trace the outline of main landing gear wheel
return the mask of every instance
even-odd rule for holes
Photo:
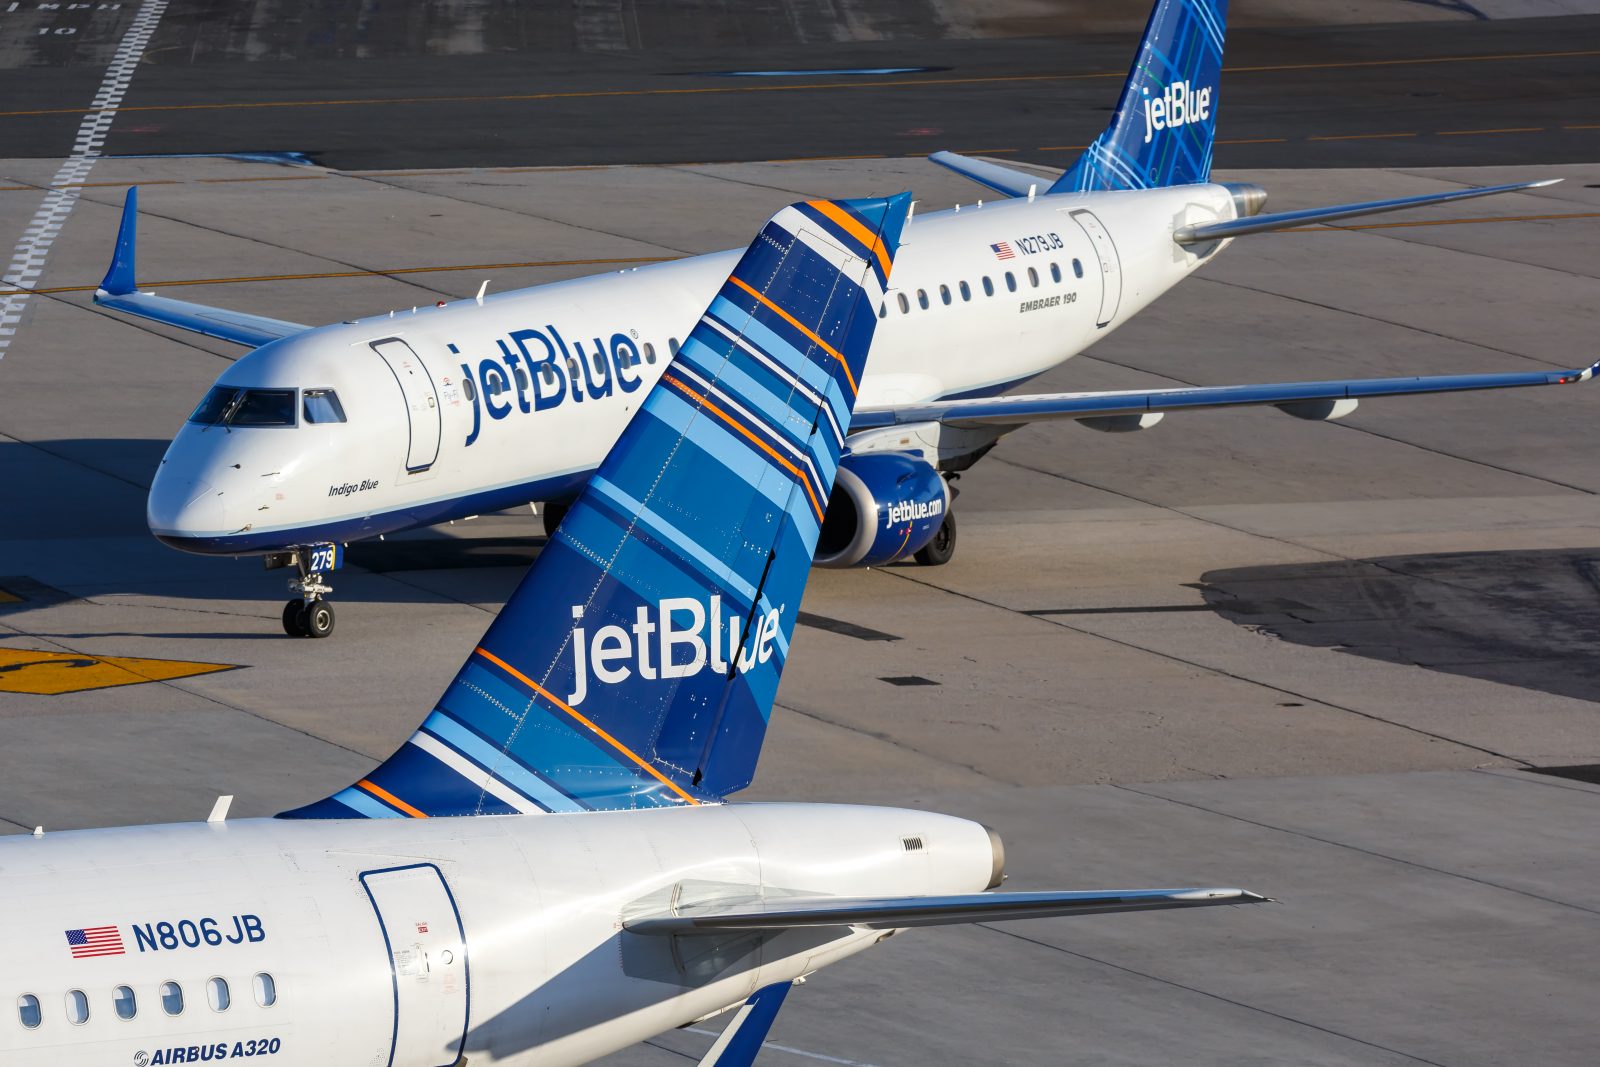
[[[947,512],[939,530],[927,545],[915,553],[914,558],[919,565],[938,566],[949,562],[954,554],[957,541],[956,519],[953,512]]]
[[[297,637],[307,636],[304,619],[306,605],[304,599],[292,599],[285,604],[282,614],[282,623],[285,633],[290,636]]]

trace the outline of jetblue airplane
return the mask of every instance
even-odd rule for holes
[[[729,804],[725,798],[751,781],[836,477],[911,202],[906,192],[886,199],[800,202],[776,214],[716,288],[675,354],[631,394],[639,409],[579,492],[545,548],[434,708],[400,750],[348,789],[275,818],[229,821],[220,809],[206,823],[63,832],[0,839],[4,955],[0,1060],[9,1067],[141,1067],[243,1061],[298,1067],[525,1067],[584,1063],[675,1027],[736,1011],[703,1064],[751,1065],[782,1002],[798,979],[912,926],[1250,903],[1264,898],[1237,888],[998,893],[1005,859],[998,835],[980,824],[924,811],[821,804]]]
[[[335,625],[327,579],[347,542],[543,501],[548,532],[629,422],[739,254],[725,252],[314,328],[137,292],[135,280],[136,189],[129,192],[113,263],[95,299],[101,305],[255,348],[222,373],[173,441],[153,481],[148,503],[149,528],[164,543],[194,553],[265,556],[269,565],[295,568],[282,621],[287,633],[324,637]],[[1270,404],[1296,417],[1324,420],[1345,417],[1363,398],[1580,381],[1593,371],[1475,375],[997,397],[1093,345],[1243,235],[1551,184],[1534,182],[1265,215],[1259,186],[1209,182],[1224,37],[1226,0],[1159,0],[1110,125],[1069,171],[1044,190],[1038,178],[989,162],[941,152],[932,158],[997,192],[1000,200],[916,217],[894,283],[876,309],[881,328],[847,432],[846,451],[814,562],[828,567],[873,566],[910,558],[933,565],[952,558],[956,535],[950,481],[978,461],[1005,434],[1036,419],[1071,419],[1105,432],[1149,429],[1171,410]],[[846,226],[814,206],[814,227],[831,233]]]

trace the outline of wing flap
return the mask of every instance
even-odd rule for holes
[[[1600,368],[1598,364],[1572,370],[1388,378],[1169,389],[1023,395],[943,401],[857,410],[851,424],[851,432],[900,424],[936,422],[959,427],[1014,427],[1045,420],[1102,418],[1163,412],[1246,406],[1310,405],[1317,402],[1575,383],[1590,380]]]
[[[771,900],[753,905],[713,905],[624,921],[624,927],[635,934],[655,936],[706,934],[835,926],[852,926],[889,929],[996,921],[1000,920],[1177,909],[1265,902],[1269,899],[1245,890],[1230,888],[1183,888],[1150,890],[1002,893],[896,898],[798,898]]]
[[[1479,187],[1389,200],[1366,202],[1253,216],[1233,220],[1184,226],[1175,231],[1174,240],[1182,246],[1356,217],[1550,186],[1563,180],[1559,178],[1486,187]]]

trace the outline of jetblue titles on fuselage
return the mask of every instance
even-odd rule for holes
[[[484,426],[483,413],[495,422],[506,418],[514,412],[524,415],[557,407],[569,399],[573,402],[596,401],[619,393],[632,394],[644,383],[635,370],[641,363],[640,346],[630,334],[612,333],[608,342],[596,336],[589,342],[575,340],[569,343],[552,324],[541,329],[523,328],[495,340],[500,354],[471,361],[470,355],[459,365],[463,376],[476,387],[467,391],[473,414],[472,427],[464,443],[470,447],[478,438]],[[452,343],[448,349],[459,357],[463,353]]]

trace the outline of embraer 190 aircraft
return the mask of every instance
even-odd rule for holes
[[[96,303],[255,348],[224,371],[174,439],[153,481],[148,503],[149,528],[166,544],[195,553],[265,555],[269,565],[296,568],[282,622],[289,634],[325,637],[335,625],[326,576],[340,563],[343,543],[543,500],[548,532],[629,421],[738,255],[731,251],[558,283],[316,328],[139,293],[135,284],[136,191],[129,192],[115,256]],[[941,152],[931,158],[997,191],[1003,200],[917,216],[894,284],[876,310],[881,326],[853,419],[815,564],[836,567],[948,561],[956,544],[950,478],[972,466],[1006,433],[1037,419],[1069,419],[1105,432],[1148,429],[1173,410],[1269,404],[1299,418],[1326,420],[1347,416],[1363,398],[1580,381],[1593,371],[1474,375],[997,397],[1004,391],[1078,354],[1140,311],[1239,236],[1551,184],[1532,182],[1277,214],[1261,214],[1266,195],[1259,186],[1209,182],[1227,0],[1158,0],[1111,124],[1069,171],[1043,191],[1036,177],[981,160]],[[839,221],[819,215],[813,225],[831,233]]]
[[[295,1067],[522,1067],[578,1064],[731,1008],[739,1012],[703,1063],[749,1066],[793,982],[910,926],[1239,903],[1263,899],[1237,888],[995,894],[1005,863],[998,836],[979,824],[923,811],[812,804],[727,804],[725,798],[751,781],[818,540],[910,201],[903,193],[883,200],[809,201],[779,211],[735,264],[654,383],[640,386],[638,408],[517,589],[415,735],[381,766],[336,795],[275,818],[68,832],[0,839],[4,953],[0,1058],[8,1067],[150,1067],[244,1060]]]

